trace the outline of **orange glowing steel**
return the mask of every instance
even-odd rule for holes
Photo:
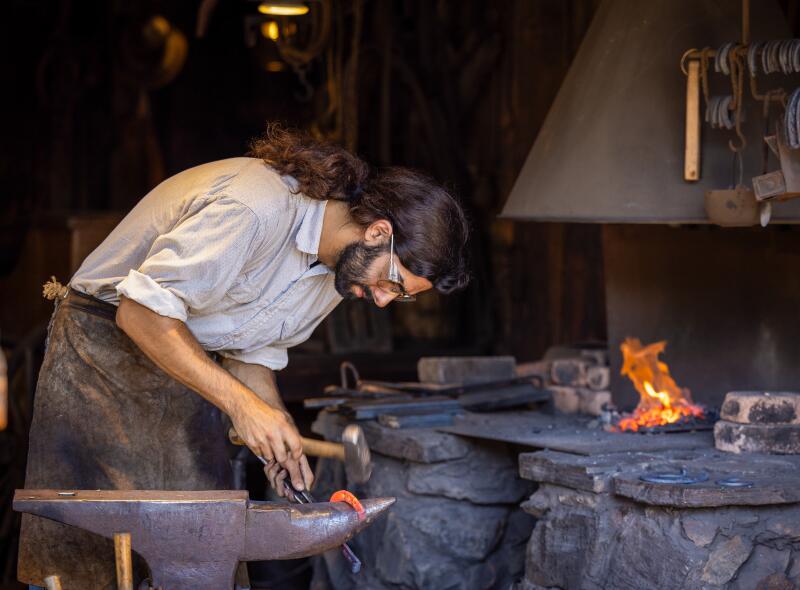
[[[666,348],[665,340],[644,346],[636,338],[627,338],[620,347],[623,353],[623,365],[621,374],[630,378],[640,396],[640,401],[633,413],[628,417],[621,419],[617,425],[617,430],[637,431],[643,427],[651,427],[674,423],[685,417],[704,418],[704,412],[702,407],[694,404],[688,389],[678,387],[669,372],[668,366],[657,358]]]

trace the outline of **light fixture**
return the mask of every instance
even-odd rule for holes
[[[306,14],[309,12],[309,8],[304,2],[262,2],[258,7],[258,11],[262,14],[276,16],[301,16]]]
[[[275,21],[266,21],[261,24],[261,32],[263,37],[276,41],[280,35],[280,29],[278,23]]]
[[[264,67],[267,72],[274,73],[282,72],[286,70],[286,65],[284,62],[277,60],[270,60],[265,63]]]

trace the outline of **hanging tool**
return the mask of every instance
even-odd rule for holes
[[[685,132],[685,147],[684,180],[689,181],[697,181],[700,177],[700,147],[701,137],[700,104],[700,63],[696,60],[691,60],[688,64],[687,73],[686,113]]]

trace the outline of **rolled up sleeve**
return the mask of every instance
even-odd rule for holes
[[[235,199],[221,197],[181,219],[172,230],[158,237],[139,268],[130,270],[128,276],[116,286],[117,292],[164,316],[186,321],[190,311],[199,312],[221,300],[243,268],[259,232],[259,221],[253,211]]]
[[[169,290],[163,287],[148,275],[132,269],[124,280],[120,282],[116,288],[117,293],[135,301],[160,315],[176,319],[185,322],[187,318],[187,309],[184,301]]]

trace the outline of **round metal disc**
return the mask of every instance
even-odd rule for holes
[[[655,472],[646,474],[640,476],[639,480],[650,483],[667,484],[689,485],[706,481],[710,478],[706,472],[689,473],[683,468],[679,473],[671,472]]]

